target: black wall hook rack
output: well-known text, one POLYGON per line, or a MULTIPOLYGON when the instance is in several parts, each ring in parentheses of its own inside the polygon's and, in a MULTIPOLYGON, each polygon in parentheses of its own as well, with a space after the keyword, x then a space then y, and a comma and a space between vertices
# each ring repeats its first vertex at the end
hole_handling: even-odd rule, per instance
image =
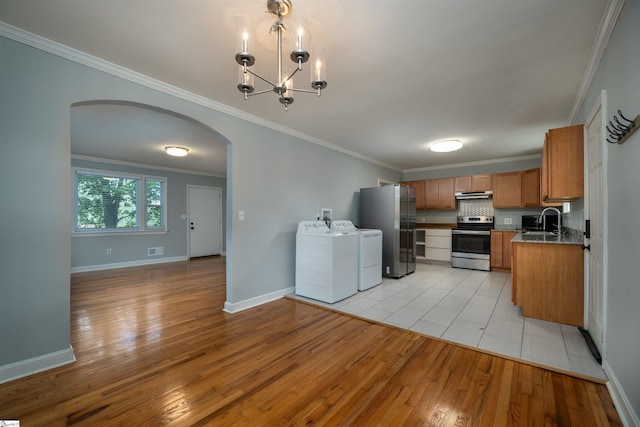
POLYGON ((622 123, 618 118, 618 116, 614 116, 613 121, 610 121, 606 128, 608 132, 607 141, 612 144, 621 144, 629 138, 640 126, 640 114, 634 120, 630 120, 625 117, 619 109, 618 114, 625 123, 622 123))

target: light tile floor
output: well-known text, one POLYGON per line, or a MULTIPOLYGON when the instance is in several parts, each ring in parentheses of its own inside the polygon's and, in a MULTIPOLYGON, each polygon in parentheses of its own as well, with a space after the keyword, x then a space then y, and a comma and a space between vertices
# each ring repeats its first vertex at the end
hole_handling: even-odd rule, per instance
POLYGON ((523 317, 520 308, 511 304, 511 277, 510 273, 490 272, 452 268, 447 265, 418 263, 415 272, 399 279, 383 278, 382 284, 336 303, 330 304, 294 295, 289 296, 339 311, 435 337, 519 359, 600 379, 606 379, 605 373, 592 356, 578 328, 574 326, 523 317))

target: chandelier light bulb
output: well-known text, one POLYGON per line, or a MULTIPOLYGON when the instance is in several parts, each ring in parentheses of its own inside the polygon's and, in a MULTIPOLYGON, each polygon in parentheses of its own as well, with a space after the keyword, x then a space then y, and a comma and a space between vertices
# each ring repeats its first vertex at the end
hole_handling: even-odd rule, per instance
MULTIPOLYGON (((277 61, 278 67, 275 82, 257 73, 251 68, 255 63, 255 57, 249 52, 248 42, 249 36, 247 31, 243 31, 242 44, 242 51, 235 55, 236 62, 241 66, 241 73, 238 79, 237 89, 243 93, 245 101, 250 96, 271 92, 275 92, 279 97, 280 103, 284 104, 286 111, 289 104, 293 103, 293 92, 317 93, 319 97, 322 91, 327 85, 323 62, 317 61, 315 67, 311 67, 311 80, 310 85, 313 90, 303 89, 294 89, 292 79, 297 72, 302 70, 302 65, 310 59, 310 53, 304 49, 310 44, 307 39, 308 35, 302 25, 298 26, 297 37, 295 48, 288 56, 297 67, 288 75, 283 74, 283 56, 282 52, 283 42, 283 34, 286 30, 284 19, 292 10, 292 0, 267 0, 267 10, 277 17, 270 28, 270 32, 275 32, 277 36, 277 61), (271 86, 271 89, 254 91, 253 82, 254 76, 271 86)), ((290 27, 295 28, 297 24, 290 27)))

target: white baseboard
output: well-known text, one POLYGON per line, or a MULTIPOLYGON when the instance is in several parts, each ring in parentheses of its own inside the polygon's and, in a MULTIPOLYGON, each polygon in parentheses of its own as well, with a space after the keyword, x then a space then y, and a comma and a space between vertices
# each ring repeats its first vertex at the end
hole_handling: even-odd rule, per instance
POLYGON ((603 368, 609 380, 607 383, 607 388, 611 396, 618 413, 624 426, 630 427, 631 426, 640 426, 640 419, 635 412, 615 374, 611 368, 606 359, 603 362, 603 368))
POLYGON ((94 265, 77 267, 71 267, 71 273, 75 273, 84 272, 104 270, 139 266, 157 264, 174 262, 185 261, 189 259, 189 258, 185 256, 180 257, 160 258, 151 259, 147 260, 140 260, 116 263, 94 265))
POLYGON ((235 303, 225 302, 223 311, 230 313, 235 313, 260 305, 282 298, 283 296, 291 293, 294 291, 294 287, 288 287, 290 288, 283 289, 246 300, 235 303))
POLYGON ((59 351, 2 366, 0 366, 0 384, 24 377, 71 363, 76 361, 72 346, 67 349, 59 351))

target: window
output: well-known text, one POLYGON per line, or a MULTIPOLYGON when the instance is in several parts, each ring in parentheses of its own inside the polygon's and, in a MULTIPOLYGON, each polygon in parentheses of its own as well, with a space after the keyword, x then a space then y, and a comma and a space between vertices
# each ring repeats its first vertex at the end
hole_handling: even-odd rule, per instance
POLYGON ((75 197, 74 220, 74 232, 81 233, 130 232, 166 232, 166 178, 153 177, 140 175, 131 175, 113 172, 74 169, 74 191, 75 197))

